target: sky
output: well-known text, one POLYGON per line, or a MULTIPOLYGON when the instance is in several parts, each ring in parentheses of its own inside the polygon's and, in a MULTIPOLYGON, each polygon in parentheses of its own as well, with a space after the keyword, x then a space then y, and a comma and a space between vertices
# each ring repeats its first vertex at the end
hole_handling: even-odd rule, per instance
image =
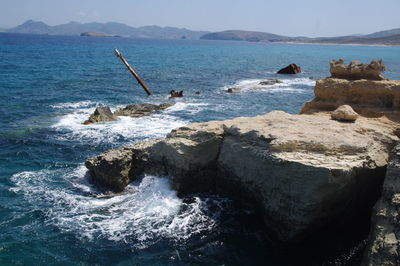
POLYGON ((50 25, 64 24, 72 21, 83 22, 119 22, 135 27, 149 25, 183 27, 194 30, 218 31, 234 29, 260 31, 289 36, 327 37, 354 34, 365 34, 388 29, 400 28, 400 0, 283 0, 279 1, 271 0, 148 0, 0 0, 0 28, 11 28, 31 19, 44 22, 50 25))

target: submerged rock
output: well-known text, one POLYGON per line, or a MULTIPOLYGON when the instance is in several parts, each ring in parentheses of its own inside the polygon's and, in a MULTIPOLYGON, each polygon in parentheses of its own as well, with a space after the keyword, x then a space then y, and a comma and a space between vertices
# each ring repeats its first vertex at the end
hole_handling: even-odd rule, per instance
POLYGON ((228 88, 227 91, 229 93, 239 93, 242 91, 238 88, 228 88))
POLYGON ((164 103, 159 105, 151 104, 132 104, 125 107, 119 109, 112 113, 109 107, 97 107, 95 111, 83 124, 87 125, 88 124, 100 122, 105 122, 114 121, 118 120, 117 116, 121 116, 140 117, 149 115, 155 111, 163 110, 174 105, 176 103, 164 103))
POLYGON ((127 105, 126 107, 122 108, 119 109, 114 112, 114 115, 118 116, 122 116, 139 117, 150 115, 152 112, 156 111, 163 110, 174 105, 174 103, 165 103, 158 105, 144 103, 146 104, 135 104, 127 105))
POLYGON ((97 107, 92 115, 90 115, 89 119, 84 122, 83 124, 87 125, 88 124, 100 122, 104 122, 115 121, 119 119, 111 112, 111 111, 109 107, 97 107))
POLYGON ((374 207, 372 217, 371 229, 369 237, 369 243, 365 251, 362 265, 374 266, 377 265, 400 265, 400 180, 400 145, 397 145, 392 152, 390 161, 387 169, 381 197, 374 207))
POLYGON ((259 85, 273 85, 283 83, 281 80, 277 79, 266 79, 268 80, 264 80, 259 83, 259 85))
POLYGON ((278 74, 296 74, 301 73, 301 68, 295 64, 291 64, 286 67, 281 69, 276 73, 278 74))
MULTIPOLYGON (((311 116, 291 115, 278 110, 265 115, 204 123, 197 123, 174 130, 164 139, 156 140, 137 144, 131 147, 133 159, 129 162, 117 155, 114 159, 121 162, 116 165, 126 165, 125 172, 134 173, 129 178, 145 174, 168 175, 174 188, 181 194, 211 191, 224 195, 250 205, 264 215, 267 224, 281 241, 297 241, 308 237, 336 219, 344 219, 357 215, 358 211, 370 208, 377 199, 384 174, 384 168, 387 164, 389 151, 398 138, 393 132, 395 127, 388 121, 367 119, 362 117, 355 123, 342 124, 330 119, 328 115, 311 116)), ((96 165, 107 165, 102 156, 89 160, 92 174, 94 180, 107 178, 107 174, 96 165)))
POLYGON ((356 121, 358 117, 358 114, 348 105, 340 105, 336 110, 331 113, 331 118, 334 119, 341 121, 345 121, 352 122, 356 121))
POLYGON ((352 80, 364 79, 375 80, 385 80, 380 74, 386 70, 386 68, 382 60, 374 60, 369 64, 364 64, 357 61, 351 61, 350 64, 344 64, 343 58, 338 60, 332 60, 330 63, 330 72, 332 78, 340 78, 352 80))

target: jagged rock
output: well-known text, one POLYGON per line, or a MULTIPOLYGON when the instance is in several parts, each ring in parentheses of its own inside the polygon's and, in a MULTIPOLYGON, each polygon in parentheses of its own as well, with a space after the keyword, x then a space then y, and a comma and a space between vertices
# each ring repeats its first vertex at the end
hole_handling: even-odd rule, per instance
POLYGON ((159 105, 151 104, 132 104, 125 107, 119 109, 112 113, 109 107, 97 107, 95 111, 83 124, 87 125, 88 124, 100 122, 105 122, 114 121, 118 120, 117 116, 121 116, 140 117, 149 115, 155 111, 163 110, 174 105, 176 103, 164 103, 159 105))
POLYGON ((282 83, 282 81, 277 79, 266 79, 268 80, 264 80, 259 83, 259 85, 273 85, 277 84, 282 83))
POLYGON ((399 120, 400 118, 400 80, 384 80, 380 81, 372 80, 351 80, 332 78, 326 78, 317 81, 314 89, 315 99, 306 103, 305 104, 300 112, 309 114, 322 111, 332 111, 344 104, 350 105, 358 114, 370 117, 378 117, 384 115, 391 118, 399 120))
POLYGON ((286 67, 281 69, 276 73, 280 74, 296 74, 301 73, 301 68, 295 64, 291 64, 286 67))
POLYGON ((133 166, 132 163, 133 153, 131 148, 127 147, 126 148, 110 150, 103 153, 95 158, 89 159, 85 162, 85 165, 89 170, 91 174, 94 178, 93 181, 98 184, 105 187, 117 192, 122 191, 133 179, 130 175, 131 170, 133 166))
POLYGON ((392 152, 390 162, 388 165, 387 169, 381 197, 374 207, 372 218, 371 229, 369 237, 368 245, 366 248, 362 265, 374 266, 377 265, 400 265, 400 179, 400 145, 397 145, 392 152))
MULTIPOLYGON (((278 110, 265 115, 204 123, 197 123, 174 130, 164 139, 137 144, 130 148, 133 154, 132 162, 126 161, 124 156, 120 165, 126 165, 125 171, 131 173, 130 179, 143 174, 169 175, 173 187, 181 194, 196 192, 212 191, 249 204, 264 215, 267 224, 281 241, 297 241, 308 237, 335 220, 356 217, 359 211, 370 208, 377 201, 384 175, 384 169, 387 163, 389 151, 398 138, 393 132, 396 127, 391 121, 383 119, 371 119, 360 117, 356 123, 338 123, 326 115, 311 116, 307 115, 291 115, 278 110)), ((96 169, 96 165, 102 165, 103 157, 90 159, 90 167, 94 180, 108 178, 102 169, 96 169)), ((121 160, 117 153, 116 160, 121 160)))
POLYGON ((242 91, 238 88, 228 88, 227 91, 229 93, 239 93, 242 91))
POLYGON ((354 80, 360 79, 381 80, 385 80, 380 74, 386 70, 386 68, 382 60, 374 60, 369 64, 364 64, 357 61, 351 61, 350 64, 344 64, 343 58, 338 60, 332 60, 330 63, 330 70, 332 78, 340 78, 354 80))
POLYGON ((353 122, 357 120, 358 116, 358 114, 348 105, 340 105, 336 110, 331 113, 331 118, 334 119, 342 121, 346 121, 353 122))
POLYGON ((119 119, 115 116, 114 116, 109 107, 97 107, 92 115, 90 115, 89 119, 84 122, 83 124, 87 125, 88 124, 100 122, 104 122, 115 121, 119 119))
POLYGON ((127 105, 126 107, 122 108, 119 109, 114 112, 114 115, 119 116, 142 117, 143 116, 149 115, 153 112, 156 111, 163 110, 174 105, 174 103, 165 103, 158 105, 144 103, 146 104, 135 104, 127 105))

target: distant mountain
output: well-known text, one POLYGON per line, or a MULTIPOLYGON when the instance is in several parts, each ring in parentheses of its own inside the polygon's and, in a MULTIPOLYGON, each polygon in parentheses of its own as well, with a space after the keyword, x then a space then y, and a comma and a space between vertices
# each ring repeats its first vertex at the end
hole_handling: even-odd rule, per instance
POLYGON ((376 32, 371 34, 365 35, 362 37, 371 38, 382 38, 396 35, 400 35, 400 28, 398 28, 394 29, 388 30, 376 32))
POLYGON ((400 28, 390 30, 382 31, 366 35, 354 35, 335 37, 321 37, 317 38, 299 37, 290 37, 268 33, 262 32, 246 31, 232 30, 210 33, 204 35, 199 39, 210 40, 226 40, 249 41, 266 41, 273 42, 314 43, 339 44, 355 44, 378 45, 400 45, 400 28))
POLYGON ((120 23, 113 22, 103 23, 86 23, 72 22, 55 26, 51 26, 39 21, 28 20, 24 23, 16 27, 7 30, 7 32, 16 33, 41 34, 58 35, 79 35, 85 32, 95 32, 107 35, 115 35, 127 37, 142 38, 151 38, 174 39, 199 39, 200 37, 209 32, 203 31, 192 31, 184 28, 164 27, 155 26, 133 27, 120 23))
POLYGON ((280 40, 284 40, 288 38, 289 37, 269 33, 261 32, 250 31, 236 30, 227 30, 229 31, 225 31, 210 33, 204 35, 199 39, 210 40, 226 40, 249 41, 261 41, 280 40))

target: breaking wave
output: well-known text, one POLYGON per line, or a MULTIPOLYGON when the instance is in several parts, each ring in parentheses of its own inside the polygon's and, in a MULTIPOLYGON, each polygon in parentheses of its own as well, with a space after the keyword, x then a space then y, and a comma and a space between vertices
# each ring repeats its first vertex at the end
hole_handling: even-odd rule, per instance
POLYGON ((187 240, 193 236, 207 233, 216 227, 218 218, 229 202, 227 199, 209 196, 204 199, 198 196, 193 196, 189 199, 181 199, 177 197, 176 192, 171 189, 167 177, 146 176, 140 181, 132 183, 123 193, 110 195, 99 192, 87 182, 86 169, 83 165, 66 173, 62 170, 47 170, 23 172, 13 175, 11 179, 14 185, 10 190, 16 193, 21 193, 36 208, 41 208, 46 215, 46 222, 56 226, 65 232, 69 232, 83 239, 106 239, 112 241, 125 243, 139 249, 146 248, 161 240, 168 240, 177 242, 187 240), (66 184, 60 187, 60 182, 66 184))
POLYGON ((279 79, 280 83, 276 83, 271 85, 262 85, 259 83, 268 79, 250 79, 240 80, 232 84, 223 86, 221 90, 226 90, 230 88, 234 88, 239 89, 244 92, 253 90, 269 92, 269 93, 290 92, 299 93, 304 92, 307 88, 315 86, 315 81, 309 78, 296 78, 292 79, 279 79))

